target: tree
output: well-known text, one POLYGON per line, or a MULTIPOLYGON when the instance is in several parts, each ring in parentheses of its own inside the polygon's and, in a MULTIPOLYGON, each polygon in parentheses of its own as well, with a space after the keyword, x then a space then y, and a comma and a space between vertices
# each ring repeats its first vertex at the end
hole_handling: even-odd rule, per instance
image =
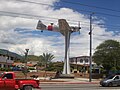
POLYGON ((43 53, 43 55, 40 55, 40 60, 39 65, 42 61, 42 64, 46 65, 45 66, 45 72, 44 76, 46 77, 46 73, 47 65, 50 64, 51 61, 55 58, 54 55, 53 55, 50 53, 43 53))
POLYGON ((101 65, 102 65, 104 69, 108 72, 111 70, 120 70, 120 42, 113 40, 107 40, 105 41, 98 46, 97 47, 95 53, 93 55, 93 59, 96 64, 101 65))
POLYGON ((45 68, 47 68, 47 65, 55 58, 54 55, 53 55, 50 53, 43 53, 43 55, 40 55, 40 62, 43 62, 41 63, 45 65, 45 68))
POLYGON ((28 61, 39 61, 39 57, 34 55, 28 55, 28 61))

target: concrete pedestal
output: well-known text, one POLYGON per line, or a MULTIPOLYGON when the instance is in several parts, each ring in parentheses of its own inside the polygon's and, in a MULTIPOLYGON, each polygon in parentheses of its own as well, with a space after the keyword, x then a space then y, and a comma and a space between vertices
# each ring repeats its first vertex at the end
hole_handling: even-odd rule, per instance
POLYGON ((67 78, 65 79, 70 78, 74 78, 74 75, 72 74, 60 74, 59 78, 65 78, 63 79, 67 78))

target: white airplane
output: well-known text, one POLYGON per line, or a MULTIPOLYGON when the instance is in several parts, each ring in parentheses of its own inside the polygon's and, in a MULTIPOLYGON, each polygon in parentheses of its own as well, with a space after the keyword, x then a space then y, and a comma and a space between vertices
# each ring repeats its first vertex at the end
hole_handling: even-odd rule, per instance
POLYGON ((80 24, 79 22, 78 27, 70 26, 69 25, 65 19, 59 19, 58 22, 58 26, 57 26, 52 23, 51 24, 47 26, 44 24, 39 20, 37 26, 37 28, 35 28, 41 30, 42 33, 43 31, 44 30, 53 31, 62 33, 64 36, 64 32, 68 31, 66 32, 70 31, 68 32, 75 32, 79 31, 80 33, 81 26, 80 28, 80 24))

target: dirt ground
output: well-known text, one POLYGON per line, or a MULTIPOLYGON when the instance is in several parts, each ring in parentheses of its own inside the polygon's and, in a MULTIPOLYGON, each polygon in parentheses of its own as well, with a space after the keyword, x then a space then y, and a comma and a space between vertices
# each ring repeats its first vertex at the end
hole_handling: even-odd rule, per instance
MULTIPOLYGON (((32 78, 29 76, 33 76, 34 75, 40 77, 50 77, 54 78, 56 74, 56 72, 48 71, 41 71, 37 72, 28 72, 27 75, 28 78, 32 78)), ((73 73, 74 76, 80 78, 78 77, 83 78, 81 77, 85 78, 89 78, 89 74, 77 73, 73 73)), ((25 78, 25 75, 20 71, 15 71, 16 75, 16 78, 25 78)))

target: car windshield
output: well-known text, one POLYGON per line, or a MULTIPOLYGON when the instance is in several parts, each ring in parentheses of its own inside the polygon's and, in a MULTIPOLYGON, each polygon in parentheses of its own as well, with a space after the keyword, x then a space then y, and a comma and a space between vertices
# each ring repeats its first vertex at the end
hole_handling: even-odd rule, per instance
POLYGON ((107 79, 111 79, 115 76, 108 76, 107 79))

